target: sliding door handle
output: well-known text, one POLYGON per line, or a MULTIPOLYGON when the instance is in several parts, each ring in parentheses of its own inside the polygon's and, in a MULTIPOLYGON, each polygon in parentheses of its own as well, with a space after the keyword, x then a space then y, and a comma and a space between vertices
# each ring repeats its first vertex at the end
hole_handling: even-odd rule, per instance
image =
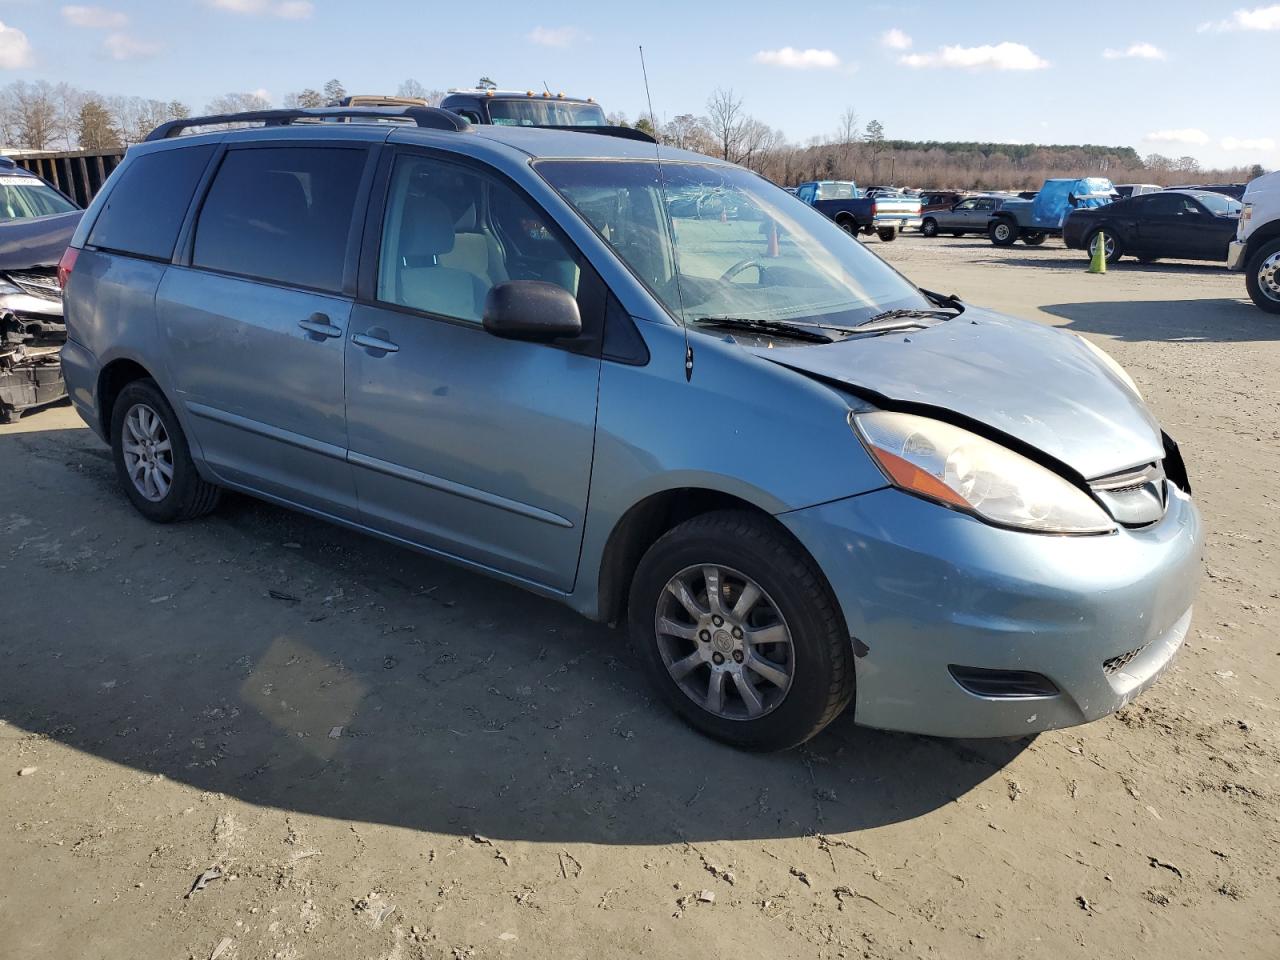
POLYGON ((328 316, 322 313, 313 313, 308 319, 299 321, 299 327, 315 337, 324 338, 334 338, 342 336, 344 330, 332 324, 328 316))
POLYGON ((366 334, 356 334, 351 339, 352 343, 363 348, 372 353, 379 354, 388 354, 397 352, 399 348, 398 344, 375 334, 385 334, 385 331, 373 330, 366 334))

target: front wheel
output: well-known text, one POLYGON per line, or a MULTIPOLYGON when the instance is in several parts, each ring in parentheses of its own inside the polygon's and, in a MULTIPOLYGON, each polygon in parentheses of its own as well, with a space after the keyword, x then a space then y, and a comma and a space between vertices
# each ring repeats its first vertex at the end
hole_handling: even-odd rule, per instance
POLYGON ((137 510, 152 521, 166 523, 196 518, 213 510, 219 501, 220 488, 200 477, 191 458, 187 441, 174 411, 154 381, 144 379, 131 382, 122 389, 113 406, 111 432, 112 450, 118 478, 126 494, 137 510))
POLYGON ((854 695, 852 647, 837 603, 818 566, 774 521, 742 511, 716 511, 685 521, 660 538, 642 558, 631 585, 628 616, 631 636, 653 682, 676 713, 701 732, 734 745, 753 750, 779 750, 798 745, 818 733, 845 708, 854 695))
POLYGON ((1280 238, 1267 244, 1255 255, 1251 257, 1246 268, 1246 287, 1253 302, 1264 311, 1275 314, 1280 314, 1280 238))
POLYGON ((1001 219, 992 222, 988 229, 989 237, 992 243, 997 246, 1012 246, 1018 238, 1018 228, 1008 220, 1001 219))
POLYGON ((931 218, 926 218, 921 225, 921 232, 923 236, 932 238, 937 236, 939 231, 937 221, 931 218))
POLYGON ((898 232, 897 227, 877 227, 876 232, 880 240, 884 242, 890 242, 896 239, 898 232))

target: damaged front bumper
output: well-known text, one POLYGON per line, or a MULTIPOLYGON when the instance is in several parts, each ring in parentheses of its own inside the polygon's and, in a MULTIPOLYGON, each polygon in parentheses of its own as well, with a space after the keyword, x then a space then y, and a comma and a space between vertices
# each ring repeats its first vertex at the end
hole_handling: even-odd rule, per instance
POLYGON ((55 281, 45 282, 45 274, 23 274, 25 281, 20 285, 0 278, 0 290, 6 287, 15 292, 0 292, 0 423, 13 422, 27 409, 44 405, 62 398, 66 393, 59 361, 59 352, 66 339, 61 297, 55 281))

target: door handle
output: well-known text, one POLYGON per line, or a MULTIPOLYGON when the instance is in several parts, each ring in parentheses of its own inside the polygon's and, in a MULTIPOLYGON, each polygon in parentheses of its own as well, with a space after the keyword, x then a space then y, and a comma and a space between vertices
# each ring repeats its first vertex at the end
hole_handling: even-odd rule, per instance
POLYGON ((342 336, 343 330, 332 324, 328 316, 322 313, 313 313, 308 319, 299 321, 299 327, 313 335, 324 338, 334 338, 342 336))
POLYGON ((356 334, 351 339, 352 343, 369 351, 386 354, 398 352, 399 348, 398 344, 379 336, 373 335, 376 331, 372 331, 367 334, 356 334))

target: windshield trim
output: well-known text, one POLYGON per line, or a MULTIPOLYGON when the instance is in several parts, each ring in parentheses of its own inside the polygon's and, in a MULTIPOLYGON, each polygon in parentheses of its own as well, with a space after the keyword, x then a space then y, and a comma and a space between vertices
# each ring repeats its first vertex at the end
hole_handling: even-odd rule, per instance
MULTIPOLYGON (((709 156, 666 158, 655 154, 655 158, 635 157, 552 157, 530 158, 529 165, 547 187, 573 214, 601 245, 613 262, 620 266, 645 293, 651 302, 674 324, 680 327, 708 332, 707 327, 685 318, 671 307, 636 270, 629 261, 619 254, 591 220, 566 193, 562 192, 541 168, 547 166, 570 164, 648 164, 660 169, 667 166, 700 167, 730 171, 747 175, 784 195, 788 202, 797 204, 811 212, 813 208, 756 171, 709 156)), ((873 252, 862 248, 899 279, 923 304, 923 309, 928 309, 932 302, 922 289, 894 266, 873 252)), ((878 301, 874 305, 877 312, 899 308, 915 307, 910 296, 895 299, 878 301)), ((779 321, 783 323, 805 320, 824 326, 831 327, 811 317, 795 317, 779 321)), ((832 321, 836 328, 847 325, 838 321, 832 321)), ((655 151, 662 149, 655 144, 655 151)))

